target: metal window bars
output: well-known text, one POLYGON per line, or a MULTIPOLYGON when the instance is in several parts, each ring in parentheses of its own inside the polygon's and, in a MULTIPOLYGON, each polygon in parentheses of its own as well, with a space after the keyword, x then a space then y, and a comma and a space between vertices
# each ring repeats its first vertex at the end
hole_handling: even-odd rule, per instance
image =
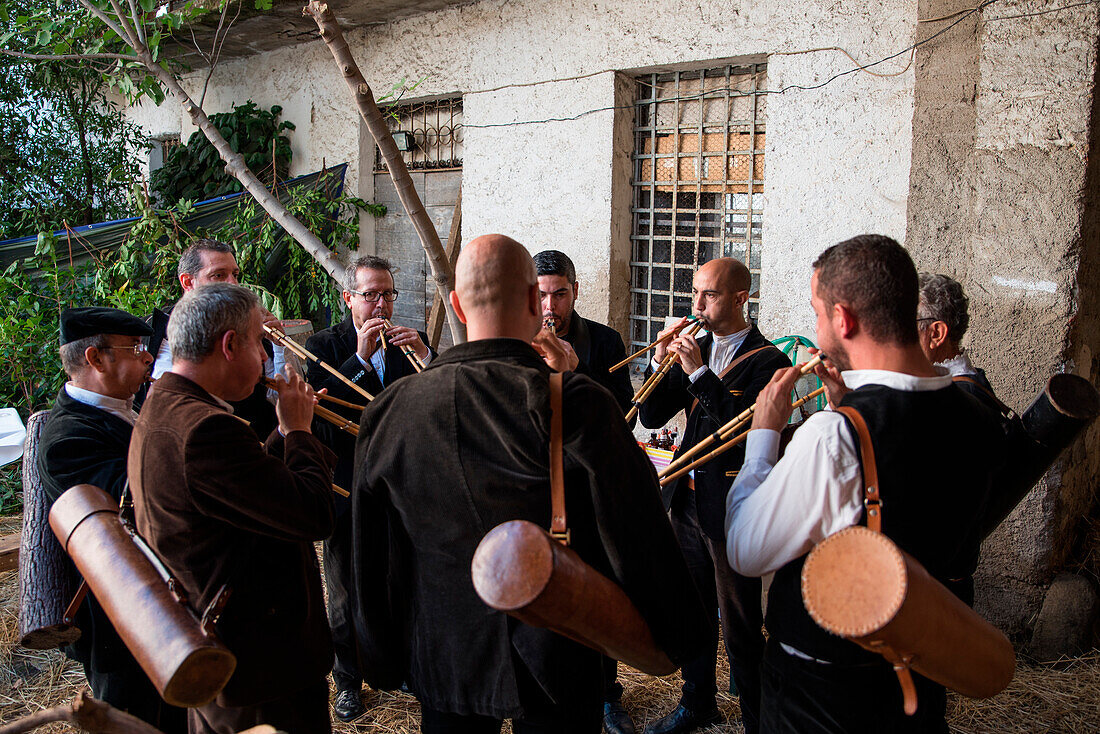
MULTIPOLYGON (((414 143, 411 149, 402 153, 409 170, 428 169, 435 170, 458 169, 462 168, 463 144, 462 111, 462 98, 451 98, 396 105, 383 108, 391 132, 403 131, 411 133, 414 143)), ((375 146, 376 157, 374 172, 383 172, 387 170, 379 149, 375 146)))
MULTIPOLYGON (((637 77, 632 224, 630 352, 654 340, 668 317, 690 313, 692 278, 697 266, 715 257, 732 256, 746 262, 752 275, 752 293, 758 295, 762 223, 766 95, 766 65, 762 63, 699 70, 660 72, 637 77)), ((755 295, 748 304, 748 317, 755 321, 760 305, 755 295)))

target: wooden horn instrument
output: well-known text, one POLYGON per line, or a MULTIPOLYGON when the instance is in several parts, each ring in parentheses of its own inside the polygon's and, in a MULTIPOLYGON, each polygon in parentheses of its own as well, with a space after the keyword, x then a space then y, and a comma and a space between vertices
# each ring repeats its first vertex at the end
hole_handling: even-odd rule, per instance
MULTIPOLYGON (((400 347, 402 352, 418 374, 422 372, 426 366, 420 359, 413 348, 410 345, 406 344, 400 347)), ((387 330, 394 328, 393 323, 387 319, 383 320, 384 329, 387 330)), ((385 338, 383 331, 382 336, 383 347, 387 344, 385 338)))
MULTIPOLYGON (((609 368, 608 371, 613 372, 625 366, 635 359, 643 355, 660 344, 670 340, 678 335, 681 331, 677 331, 668 334, 656 340, 617 363, 609 368)), ((699 320, 694 315, 688 317, 689 321, 685 325, 684 329, 694 321, 699 320)))
MULTIPOLYGON (((658 368, 642 385, 632 398, 632 406, 624 418, 629 422, 636 416, 642 403, 646 400, 675 363, 677 357, 676 353, 668 352, 658 368)), ((695 335, 703 326, 702 319, 697 319, 685 327, 687 335, 695 335)), ((681 331, 669 336, 675 336, 685 332, 681 331)))
MULTIPOLYGON (((659 476, 662 480, 676 472, 687 464, 692 458, 717 441, 728 441, 734 436, 735 432, 750 421, 755 412, 756 404, 754 404, 732 419, 684 453, 662 470, 659 476)), ((818 354, 799 367, 801 375, 806 375, 823 362, 826 357, 822 354, 818 354)), ((811 397, 816 397, 821 392, 815 392, 803 399, 796 405, 792 405, 792 408, 802 404, 811 397)))

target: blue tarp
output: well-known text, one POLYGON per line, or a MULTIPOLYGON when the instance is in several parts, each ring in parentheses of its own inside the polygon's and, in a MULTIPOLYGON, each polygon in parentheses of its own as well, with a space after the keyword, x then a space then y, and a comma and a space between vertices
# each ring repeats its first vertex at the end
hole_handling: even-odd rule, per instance
MULTIPOLYGON (((55 232, 58 260, 81 264, 89 260, 91 255, 116 249, 124 243, 138 217, 81 226, 70 231, 62 230, 55 232)), ((197 203, 192 213, 179 222, 190 233, 199 229, 214 230, 230 218, 244 197, 251 196, 246 191, 222 196, 197 203)), ((274 192, 284 204, 288 203, 291 191, 302 188, 323 190, 331 200, 342 194, 347 163, 298 177, 281 183, 274 192)), ((11 262, 33 256, 37 241, 37 235, 0 242, 0 269, 6 268, 11 262)), ((257 224, 267 216, 261 208, 257 207, 257 224)))

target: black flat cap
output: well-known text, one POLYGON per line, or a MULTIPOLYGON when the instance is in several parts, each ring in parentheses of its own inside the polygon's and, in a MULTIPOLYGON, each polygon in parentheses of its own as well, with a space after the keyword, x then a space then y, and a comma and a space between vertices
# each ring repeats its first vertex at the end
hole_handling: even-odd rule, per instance
POLYGON ((94 335, 105 334, 115 334, 127 336, 148 336, 152 334, 152 328, 142 320, 122 310, 102 307, 69 308, 62 312, 60 319, 60 341, 61 345, 94 335))

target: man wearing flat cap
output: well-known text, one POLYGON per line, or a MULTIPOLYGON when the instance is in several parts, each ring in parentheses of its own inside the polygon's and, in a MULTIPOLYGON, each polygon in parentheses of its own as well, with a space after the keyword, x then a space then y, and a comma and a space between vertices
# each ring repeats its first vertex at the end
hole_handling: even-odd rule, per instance
MULTIPOLYGON (((126 461, 135 415, 132 406, 134 394, 147 378, 153 361, 143 339, 153 332, 142 320, 116 308, 70 308, 60 315, 60 357, 69 380, 58 394, 40 440, 37 461, 44 490, 51 504, 72 486, 85 483, 97 486, 119 501, 127 481, 126 461)), ((80 638, 66 649, 67 656, 81 662, 93 695, 169 734, 186 730, 186 711, 165 704, 117 634, 91 592, 77 613, 76 625, 83 632, 80 638)), ((70 564, 70 572, 79 584, 76 568, 70 564)))

